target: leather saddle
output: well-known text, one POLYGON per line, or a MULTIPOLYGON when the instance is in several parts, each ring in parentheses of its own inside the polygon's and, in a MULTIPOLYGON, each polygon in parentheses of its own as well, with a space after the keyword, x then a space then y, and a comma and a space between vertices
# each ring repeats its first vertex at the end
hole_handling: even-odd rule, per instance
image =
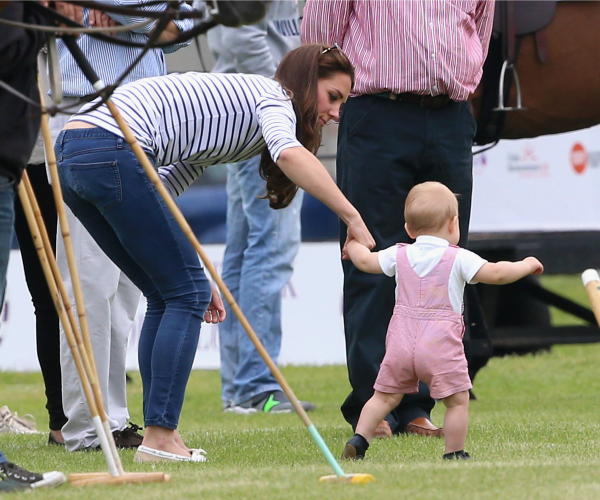
POLYGON ((506 111, 510 109, 521 109, 507 107, 509 94, 512 84, 519 51, 520 41, 525 36, 534 35, 538 59, 543 63, 548 59, 545 29, 552 21, 555 15, 557 1, 536 0, 530 1, 509 0, 496 2, 495 8, 493 30, 487 57, 484 65, 482 102, 477 122, 478 127, 474 141, 476 145, 483 145, 498 141, 504 122, 506 111), (503 90, 501 100, 499 93, 503 90))

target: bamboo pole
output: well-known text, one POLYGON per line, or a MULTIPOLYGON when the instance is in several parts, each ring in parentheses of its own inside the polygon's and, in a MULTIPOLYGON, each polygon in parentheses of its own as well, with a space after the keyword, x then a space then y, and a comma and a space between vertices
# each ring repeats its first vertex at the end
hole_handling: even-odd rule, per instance
POLYGON ((68 479, 70 484, 74 486, 87 486, 101 484, 125 484, 147 482, 170 482, 171 475, 160 472, 153 472, 149 473, 125 473, 113 478, 107 473, 92 473, 70 474, 68 479))
POLYGON ((600 275, 596 269, 588 269, 582 273, 582 280, 585 288, 594 314, 599 326, 600 324, 600 275))
MULTIPOLYGON (((52 253, 48 254, 45 250, 41 231, 33 211, 32 204, 26 185, 31 186, 26 172, 23 173, 23 181, 19 186, 19 195, 23 208, 33 239, 49 288, 55 306, 60 319, 64 327, 66 338, 72 354, 76 368, 82 384, 82 388, 91 413, 94 424, 101 440, 107 441, 99 416, 92 387, 82 358, 86 356, 86 352, 81 353, 77 344, 74 333, 55 280, 50 262, 54 260, 54 266, 57 266, 52 253)), ((114 458, 105 442, 103 450, 111 476, 119 476, 119 471, 114 458)), ((44 231, 46 226, 42 226, 44 231)))
MULTIPOLYGON (((41 128, 48 166, 50 171, 52 182, 52 188, 56 205, 67 258, 68 266, 71 277, 81 334, 78 343, 83 346, 82 352, 85 360, 84 365, 95 401, 96 415, 92 414, 92 421, 99 417, 101 431, 97 429, 98 437, 105 456, 112 455, 112 461, 107 460, 110 469, 113 462, 117 470, 111 470, 111 474, 118 475, 124 472, 120 458, 112 435, 108 418, 104 409, 104 404, 98 380, 96 366, 90 338, 82 292, 74 255, 66 212, 59 181, 55 155, 50 130, 47 112, 44 108, 41 118, 41 128)), ((42 103, 44 98, 40 87, 39 89, 41 101, 42 103)), ((75 327, 74 334, 79 337, 79 330, 75 327)))
POLYGON ((130 128, 121 115, 115 104, 109 100, 106 104, 129 145, 148 176, 150 180, 162 197, 183 231, 196 250, 210 274, 248 335, 257 350, 286 395, 316 444, 334 471, 335 476, 324 476, 323 481, 328 482, 336 481, 351 482, 368 482, 375 479, 369 474, 361 474, 351 475, 345 474, 319 433, 281 372, 256 334, 231 293, 218 273, 174 200, 162 182, 154 167, 137 141, 130 128), (356 475, 355 481, 350 479, 356 475))

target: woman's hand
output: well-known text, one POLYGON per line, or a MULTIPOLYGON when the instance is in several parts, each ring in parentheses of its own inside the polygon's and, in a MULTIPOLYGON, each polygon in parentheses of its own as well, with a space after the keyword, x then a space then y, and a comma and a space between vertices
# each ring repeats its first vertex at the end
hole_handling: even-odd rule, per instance
POLYGON ((212 295, 210 303, 206 312, 205 311, 204 322, 216 324, 223 321, 226 316, 226 311, 222 299, 216 286, 214 282, 211 282, 212 295))
POLYGON ((347 246, 348 242, 354 239, 368 248, 371 249, 375 247, 375 241, 359 214, 354 218, 348 223, 347 237, 343 248, 342 249, 342 260, 348 260, 347 246))

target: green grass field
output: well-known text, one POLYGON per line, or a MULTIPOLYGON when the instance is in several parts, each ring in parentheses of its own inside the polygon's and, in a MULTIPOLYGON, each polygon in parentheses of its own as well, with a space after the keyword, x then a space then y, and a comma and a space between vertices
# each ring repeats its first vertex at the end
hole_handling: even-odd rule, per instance
MULTIPOLYGON (((346 472, 371 472, 377 480, 369 485, 319 484, 318 477, 333 473, 296 415, 224 415, 220 410, 218 371, 194 371, 190 379, 180 429, 188 444, 208 450, 208 464, 133 464, 133 451, 120 452, 126 471, 163 471, 172 475, 171 483, 77 488, 65 485, 53 490, 31 492, 38 499, 118 499, 145 500, 173 498, 232 499, 378 499, 398 496, 409 499, 596 499, 600 497, 600 345, 554 346, 549 353, 517 357, 495 358, 476 377, 474 390, 478 398, 471 406, 471 424, 466 448, 475 459, 467 463, 442 462, 443 441, 410 435, 374 442, 365 461, 341 464, 346 472)), ((282 371, 298 396, 317 403, 317 410, 310 416, 336 457, 351 434, 338 409, 349 389, 344 366, 322 367, 285 367, 282 371)), ((0 435, 0 448, 13 461, 35 471, 58 469, 66 473, 104 471, 106 465, 100 452, 72 453, 46 445, 47 433, 34 436, 0 435)), ((39 374, 1 373, 0 405, 6 404, 20 414, 33 413, 41 430, 46 428, 42 379, 39 374)), ((141 381, 135 372, 129 390, 132 421, 141 423, 141 381)), ((572 278, 565 281, 584 304, 586 300, 572 278)), ((444 410, 439 405, 434 409, 433 422, 441 426, 444 410)), ((572 322, 568 317, 554 316, 554 321, 561 324, 572 322)), ((565 282, 545 284, 565 292, 565 282)))

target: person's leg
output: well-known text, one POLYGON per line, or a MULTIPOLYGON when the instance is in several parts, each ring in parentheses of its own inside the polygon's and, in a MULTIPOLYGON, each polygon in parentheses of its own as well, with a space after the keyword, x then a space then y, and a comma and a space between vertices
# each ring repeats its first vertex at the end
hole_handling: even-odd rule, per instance
MULTIPOLYGON (((454 103, 443 108, 428 110, 429 134, 432 139, 432 147, 428 147, 423 163, 424 167, 420 173, 419 182, 431 180, 442 182, 459 195, 459 219, 461 236, 459 246, 468 248, 468 235, 471 209, 472 189, 472 141, 477 127, 468 103, 454 103)), ((477 368, 487 363, 486 358, 472 359, 469 347, 472 339, 485 345, 491 344, 479 302, 479 298, 475 290, 468 288, 465 294, 465 334, 463 340, 471 374, 475 375, 477 368)))
MULTIPOLYGON (((222 279, 239 305, 239 298, 240 280, 243 262, 244 254, 248 245, 248 225, 246 216, 243 208, 242 195, 239 177, 242 163, 227 164, 227 221, 226 246, 223 260, 222 279)), ((219 324, 220 368, 222 386, 221 395, 223 408, 232 408, 235 395, 234 380, 239 364, 238 339, 244 333, 239 321, 235 316, 229 305, 226 302, 226 319, 219 324)))
POLYGON ((69 132, 59 139, 56 147, 65 199, 109 257, 118 265, 147 298, 148 308, 140 336, 139 351, 140 368, 144 387, 144 408, 146 431, 143 444, 147 447, 190 457, 190 453, 175 442, 175 434, 183 402, 185 389, 196 351, 202 318, 210 299, 210 286, 202 270, 197 254, 124 140, 99 129, 85 129, 69 132))
POLYGON ((6 278, 11 247, 14 222, 14 205, 16 196, 15 185, 15 181, 3 174, 0 174, 0 305, 4 305, 4 298, 6 286, 6 278))
MULTIPOLYGON (((409 241, 403 226, 404 203, 409 190, 415 184, 423 150, 426 121, 421 107, 374 96, 350 98, 345 106, 339 129, 337 161, 337 179, 341 190, 361 214, 376 241, 376 251, 397 243, 409 241)), ((355 428, 362 408, 373 394, 373 386, 384 354, 387 328, 394 306, 394 279, 381 275, 362 273, 349 261, 342 261, 344 273, 344 322, 348 370, 352 391, 341 407, 345 420, 355 428)), ((397 409, 386 417, 393 432, 402 432, 410 422, 418 418, 428 418, 435 403, 430 397, 426 384, 419 384, 419 393, 406 395, 397 409)), ((340 237, 341 243, 345 242, 346 228, 342 225, 340 237)))
POLYGON ((122 271, 120 271, 115 294, 110 305, 110 339, 107 387, 107 412, 111 419, 117 422, 118 429, 122 430, 127 427, 129 420, 129 414, 127 402, 126 377, 126 359, 129 334, 134 321, 139 303, 141 292, 122 271))
POLYGON ((370 442, 377 427, 381 420, 391 412, 395 407, 399 405, 403 398, 403 394, 395 394, 385 393, 375 390, 374 394, 364 406, 360 416, 359 421, 356 427, 356 433, 361 435, 369 442, 370 442))
POLYGON ((446 408, 446 412, 444 420, 445 454, 453 453, 464 449, 468 428, 469 394, 467 390, 442 399, 446 408))
MULTIPOLYGON (((267 199, 259 199, 265 192, 265 183, 258 173, 259 156, 241 164, 237 176, 241 194, 241 202, 248 228, 247 247, 243 253, 243 260, 241 264, 238 297, 239 305, 272 359, 276 362, 279 356, 282 336, 281 323, 281 292, 291 277, 293 270, 292 264, 300 246, 300 212, 303 193, 299 192, 289 207, 281 210, 270 209, 267 199)), ((275 379, 237 319, 231 315, 237 326, 238 346, 238 368, 234 378, 235 395, 234 404, 241 404, 257 395, 272 391, 280 391, 281 387, 275 379)))
MULTIPOLYGON (((62 442, 61 428, 67 422, 62 403, 60 352, 59 318, 49 290, 22 206, 18 196, 15 205, 15 231, 18 239, 27 285, 32 299, 36 321, 36 336, 37 354, 44 382, 50 430, 53 437, 57 442, 62 442)), ((27 172, 40 209, 52 248, 55 252, 56 244, 57 214, 51 186, 48 182, 44 163, 36 165, 28 165, 27 172)))
POLYGON ((403 394, 399 394, 385 393, 375 390, 374 394, 364 406, 361 413, 354 435, 347 443, 342 454, 342 458, 354 460, 364 458, 366 452, 380 422, 392 411, 399 405, 403 398, 403 394))
MULTIPOLYGON (((103 252, 82 224, 73 214, 69 208, 66 208, 72 246, 84 301, 85 311, 95 363, 97 370, 99 386, 103 396, 104 405, 108 415, 111 431, 118 430, 119 424, 108 411, 109 393, 108 383, 110 364, 110 345, 111 303, 114 297, 120 275, 120 271, 110 259, 103 252)), ((68 452, 97 446, 99 442, 68 342, 66 338, 63 325, 61 325, 61 361, 63 385, 63 407, 68 420, 61 430, 68 452)), ((59 228, 56 259, 73 308, 75 308, 74 291, 63 240, 59 228)))
POLYGON ((426 145, 421 163, 422 167, 417 176, 417 182, 436 181, 443 183, 453 192, 458 195, 459 209, 459 222, 461 235, 459 246, 466 247, 467 243, 471 208, 473 175, 472 170, 472 147, 473 139, 476 129, 476 124, 469 107, 469 103, 453 103, 440 109, 426 109, 426 134, 430 139, 426 145))

